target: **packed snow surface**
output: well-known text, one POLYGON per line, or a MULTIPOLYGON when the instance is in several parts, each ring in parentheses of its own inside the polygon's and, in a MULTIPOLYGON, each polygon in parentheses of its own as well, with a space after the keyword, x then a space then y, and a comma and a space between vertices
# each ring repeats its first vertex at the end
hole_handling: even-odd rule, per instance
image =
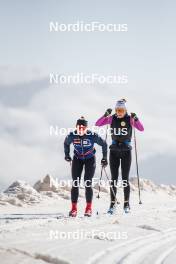
POLYGON ((81 189, 78 207, 78 216, 74 219, 68 217, 68 212, 70 208, 70 186, 60 188, 51 176, 47 175, 44 179, 38 181, 33 187, 22 181, 17 181, 11 184, 0 196, 0 248, 1 264, 39 264, 50 263, 54 264, 75 263, 81 264, 106 263, 116 263, 129 264, 134 263, 141 264, 156 263, 175 264, 176 254, 176 186, 157 185, 149 180, 143 179, 140 181, 142 200, 143 204, 139 206, 137 182, 136 178, 131 178, 131 211, 128 215, 123 212, 123 193, 120 187, 117 194, 120 203, 117 207, 116 215, 110 216, 106 214, 109 204, 109 189, 103 186, 100 195, 100 199, 96 199, 98 188, 97 184, 94 189, 93 214, 91 218, 84 217, 85 201, 83 188, 81 189))

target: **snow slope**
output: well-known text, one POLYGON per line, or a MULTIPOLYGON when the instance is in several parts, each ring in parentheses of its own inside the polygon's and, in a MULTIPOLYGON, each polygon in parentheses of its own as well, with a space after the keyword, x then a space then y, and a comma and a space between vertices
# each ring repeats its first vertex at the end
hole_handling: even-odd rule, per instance
MULTIPOLYGON (((109 195, 106 191, 102 192, 99 199, 96 198, 97 189, 94 190, 94 214, 92 218, 83 218, 85 203, 83 195, 84 191, 82 189, 79 201, 79 216, 75 219, 71 219, 67 216, 70 205, 70 201, 64 197, 69 195, 69 190, 62 190, 66 195, 61 196, 61 190, 55 190, 52 195, 48 195, 48 191, 45 184, 45 191, 37 192, 40 198, 37 203, 29 203, 22 199, 20 207, 7 202, 0 205, 0 255, 2 264, 14 264, 21 263, 25 264, 46 263, 60 264, 69 263, 87 264, 100 263, 121 263, 125 264, 138 263, 174 264, 176 257, 176 198, 174 186, 156 186, 151 182, 147 180, 142 180, 141 184, 143 205, 138 205, 138 199, 135 179, 131 179, 132 190, 131 197, 131 214, 124 214, 122 209, 123 199, 123 194, 121 190, 118 193, 118 198, 121 202, 117 209, 117 214, 113 216, 108 216, 106 212, 109 205, 109 195)), ((12 197, 9 191, 2 195, 12 197)), ((31 195, 36 194, 32 187, 31 195)), ((13 197, 19 192, 14 191, 13 197)))

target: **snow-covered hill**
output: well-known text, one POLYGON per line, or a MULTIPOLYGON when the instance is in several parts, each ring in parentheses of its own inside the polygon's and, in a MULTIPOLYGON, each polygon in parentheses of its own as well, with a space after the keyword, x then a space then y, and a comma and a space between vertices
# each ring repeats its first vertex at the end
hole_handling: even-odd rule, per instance
POLYGON ((25 204, 32 204, 40 202, 41 198, 41 197, 40 193, 35 190, 35 189, 25 182, 23 181, 19 181, 19 180, 14 182, 1 194, 0 199, 0 204, 2 205, 6 205, 11 204, 17 206, 22 206, 25 204))
MULTIPOLYGON (((12 183, 4 192, 0 194, 0 205, 6 205, 10 204, 16 206, 21 206, 32 205, 36 203, 39 203, 44 200, 48 197, 56 199, 59 197, 69 200, 70 198, 70 194, 71 186, 67 185, 60 187, 58 183, 54 178, 47 174, 43 179, 39 180, 35 183, 33 187, 27 183, 23 181, 18 180, 12 183)), ((154 184, 151 180, 145 179, 140 179, 140 185, 141 191, 146 192, 161 193, 172 196, 176 196, 176 186, 172 185, 162 185, 164 184, 158 185, 154 184)), ((130 179, 130 183, 132 192, 138 192, 138 185, 137 178, 134 177, 130 179)), ((107 193, 109 196, 109 189, 106 185, 101 187, 101 192, 107 193)), ((81 187, 80 193, 80 197, 84 197, 84 191, 81 187)), ((94 186, 95 191, 99 190, 98 189, 98 182, 94 186)), ((119 192, 122 192, 121 187, 119 192)))

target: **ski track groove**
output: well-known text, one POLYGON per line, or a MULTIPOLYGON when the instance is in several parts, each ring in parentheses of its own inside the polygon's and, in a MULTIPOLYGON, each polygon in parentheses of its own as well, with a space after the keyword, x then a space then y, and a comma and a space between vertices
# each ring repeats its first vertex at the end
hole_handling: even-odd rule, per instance
POLYGON ((32 254, 26 251, 15 248, 6 248, 0 247, 0 250, 3 250, 11 253, 14 254, 14 252, 18 253, 33 259, 37 260, 41 260, 46 263, 55 264, 69 264, 69 262, 58 258, 57 257, 53 257, 49 255, 37 253, 34 253, 32 254))
POLYGON ((176 250, 176 246, 174 244, 174 246, 165 251, 155 260, 154 264, 164 264, 166 259, 168 259, 166 258, 176 250))
MULTIPOLYGON (((137 249, 140 249, 139 246, 142 247, 145 245, 147 246, 148 244, 162 241, 163 238, 171 236, 171 239, 168 239, 167 243, 173 240, 176 240, 176 238, 175 233, 173 237, 173 232, 175 231, 176 233, 176 228, 174 228, 170 229, 164 230, 159 233, 159 231, 156 235, 156 232, 145 236, 140 236, 136 238, 120 244, 99 252, 91 257, 86 263, 87 264, 91 264, 104 263, 105 260, 107 264, 108 263, 117 263, 121 264, 138 263, 143 263, 138 261, 139 256, 137 254, 137 258, 136 255, 137 249), (116 258, 119 257, 118 253, 119 251, 114 253, 115 250, 125 247, 126 245, 125 253, 126 251, 125 255, 123 252, 122 257, 118 261, 118 263, 116 258), (130 256, 132 255, 133 253, 137 260, 129 259, 125 263, 125 259, 130 256), (138 247, 136 247, 136 243, 140 243, 138 247), (131 246, 132 248, 132 254, 128 252, 131 251, 131 246), (134 244, 135 246, 133 250, 133 248, 134 244)), ((143 255, 144 254, 146 254, 144 249, 143 255)), ((153 248, 150 247, 151 252, 153 248)), ((162 243, 165 244, 166 240, 162 243)), ((157 264, 160 263, 159 261, 157 264)), ((164 253, 163 254, 165 257, 164 253)))
MULTIPOLYGON (((152 241, 146 242, 148 243, 144 242, 144 243, 139 245, 139 247, 133 248, 131 252, 129 253, 128 253, 117 262, 119 264, 140 263, 138 264, 140 264, 144 263, 144 259, 147 257, 151 258, 153 256, 148 254, 152 254, 155 249, 157 249, 166 244, 166 245, 173 240, 174 242, 176 239, 176 238, 171 236, 171 238, 165 239, 168 237, 166 236, 167 237, 163 237, 164 241, 161 242, 161 240, 162 238, 156 238, 156 240, 151 242, 152 241)), ((152 262, 154 261, 152 258, 152 262)), ((145 262, 146 264, 146 261, 145 262)), ((149 264, 149 261, 148 262, 149 264)))

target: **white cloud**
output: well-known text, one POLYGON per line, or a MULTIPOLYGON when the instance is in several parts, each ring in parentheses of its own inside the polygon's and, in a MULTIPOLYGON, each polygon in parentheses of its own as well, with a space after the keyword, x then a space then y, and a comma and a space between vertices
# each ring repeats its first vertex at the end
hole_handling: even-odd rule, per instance
POLYGON ((42 79, 46 77, 47 76, 47 72, 45 68, 39 70, 37 67, 32 69, 29 67, 25 65, 24 67, 24 65, 20 67, 21 66, 14 66, 4 65, 0 65, 0 84, 3 85, 11 85, 23 83, 27 83, 33 81, 42 79))

